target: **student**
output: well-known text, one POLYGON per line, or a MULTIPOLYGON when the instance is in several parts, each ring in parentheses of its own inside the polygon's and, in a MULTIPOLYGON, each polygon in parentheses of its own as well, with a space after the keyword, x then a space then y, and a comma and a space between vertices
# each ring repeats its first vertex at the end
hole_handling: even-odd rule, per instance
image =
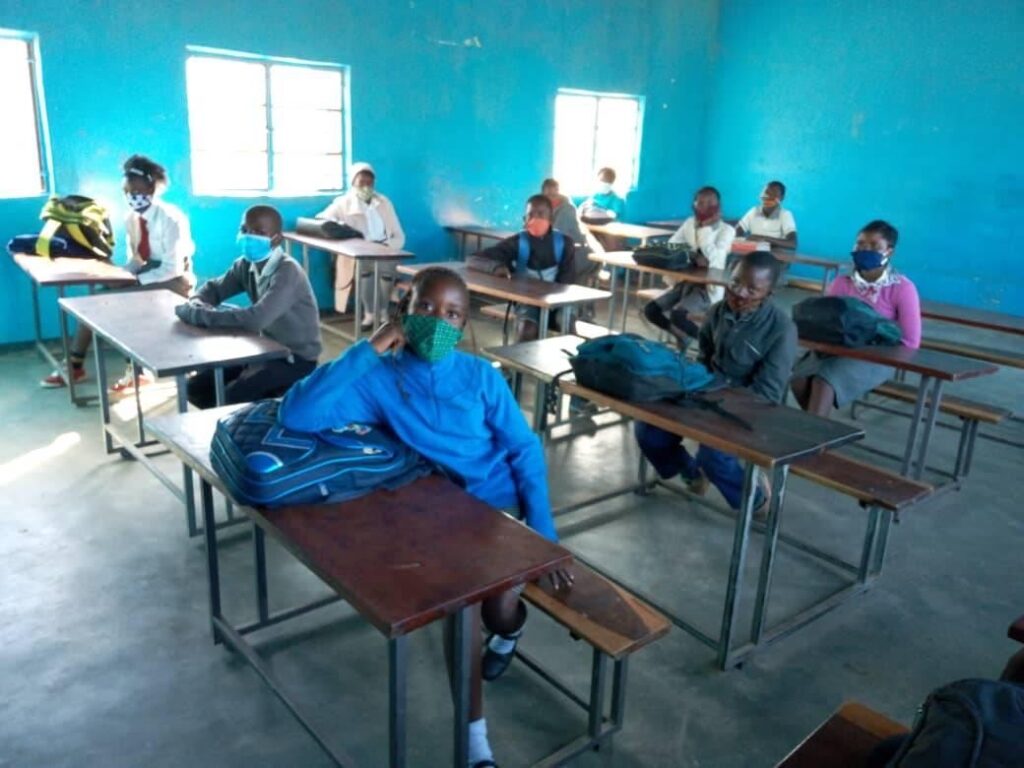
MULTIPOLYGON (((852 254, 854 268, 851 274, 840 276, 829 285, 826 295, 855 298, 872 306, 881 316, 898 324, 902 333, 902 345, 917 350, 921 339, 921 318, 919 297, 915 284, 890 266, 898 239, 898 230, 884 220, 876 220, 869 223, 858 233, 852 254)), ((894 373, 892 367, 843 357, 822 355, 810 351, 796 364, 791 390, 802 409, 827 418, 834 408, 846 405, 888 380, 894 373)))
MULTIPOLYGON (((405 243, 405 236, 391 201, 375 189, 376 172, 369 163, 359 162, 352 166, 350 176, 350 188, 345 194, 336 198, 317 218, 325 218, 349 225, 360 232, 368 240, 384 244, 395 249, 402 249, 405 243)), ((373 318, 373 299, 374 291, 372 267, 361 273, 361 300, 363 312, 361 327, 365 330, 371 328, 377 321, 382 322, 386 319, 391 287, 394 283, 397 267, 395 262, 380 262, 379 269, 380 318, 373 318)), ((354 260, 339 256, 335 261, 335 311, 345 313, 354 274, 354 260)))
POLYGON ((609 167, 604 167, 598 170, 596 191, 582 203, 580 212, 584 222, 590 219, 599 220, 612 219, 618 221, 622 221, 626 215, 625 200, 614 191, 613 186, 617 177, 615 170, 609 167))
MULTIPOLYGON (((769 252, 751 252, 743 255, 732 272, 732 281, 725 291, 725 299, 712 306, 699 332, 699 360, 713 372, 723 375, 731 386, 743 388, 775 404, 784 401, 796 353, 797 335, 794 323, 771 299, 779 264, 769 252)), ((639 446, 661 477, 667 479, 681 473, 692 493, 705 495, 709 482, 714 484, 731 508, 740 509, 744 471, 737 458, 702 444, 693 458, 683 446, 681 437, 642 422, 635 422, 635 433, 639 446)), ((755 501, 755 515, 764 516, 770 497, 770 488, 762 473, 755 501)))
MULTIPOLYGON (((165 168, 143 155, 132 155, 123 165, 123 190, 130 210, 125 219, 127 239, 127 270, 136 275, 139 284, 122 290, 147 290, 168 289, 186 297, 196 283, 191 263, 195 250, 188 220, 181 210, 159 198, 169 185, 165 168)), ((77 384, 86 378, 84 362, 92 337, 92 330, 80 323, 69 350, 70 368, 69 374, 77 384)), ((56 370, 40 382, 42 387, 53 388, 66 386, 63 371, 56 370)), ((130 364, 123 377, 110 388, 115 392, 125 392, 135 385, 130 364)), ((139 380, 140 386, 150 382, 148 375, 142 374, 139 380)))
POLYGON ((553 213, 552 218, 552 228, 570 237, 575 244, 580 245, 586 241, 581 230, 577 208, 567 196, 561 194, 559 182, 552 178, 546 178, 542 184, 541 193, 550 201, 553 213))
MULTIPOLYGON (((294 386, 283 399, 279 418, 286 427, 302 431, 320 431, 353 422, 384 426, 412 448, 461 477, 469 493, 499 509, 517 508, 530 528, 552 541, 557 541, 548 495, 545 462, 540 442, 530 429, 502 376, 483 359, 455 350, 469 316, 469 293, 464 281, 450 270, 434 267, 419 272, 390 322, 294 386)), ((516 589, 482 602, 482 622, 493 634, 480 664, 489 680, 507 669, 526 620, 526 609, 516 589)), ((471 695, 470 766, 494 765, 483 716, 481 668, 474 665, 471 695)), ((572 585, 571 572, 558 571, 551 578, 556 588, 572 585)), ((474 632, 474 659, 480 659, 480 635, 474 632)))
POLYGON ((761 205, 753 207, 740 219, 736 226, 737 234, 751 240, 766 242, 774 246, 792 249, 797 246, 797 230, 794 217, 790 211, 782 207, 782 202, 785 198, 786 188, 781 181, 770 181, 761 192, 761 205))
MULTIPOLYGON (((208 280, 188 302, 176 307, 175 312, 182 321, 196 326, 223 329, 236 329, 263 334, 289 348, 291 357, 224 369, 226 405, 282 395, 291 384, 314 370, 322 347, 317 305, 308 277, 300 265, 283 251, 282 215, 270 206, 256 205, 245 212, 237 240, 241 255, 221 277, 208 280), (222 306, 227 299, 244 292, 252 303, 244 308, 222 306)), ((188 400, 199 409, 216 405, 214 370, 205 370, 188 379, 188 400)))
MULTIPOLYGON (((570 237, 552 228, 553 211, 551 202, 546 196, 539 194, 528 198, 524 220, 524 230, 468 258, 467 263, 470 268, 506 277, 516 273, 551 282, 569 284, 575 282, 575 245, 570 237), (520 258, 521 249, 528 254, 525 260, 520 258)), ((517 337, 519 341, 538 339, 539 309, 535 307, 518 307, 517 337)), ((553 320, 557 313, 552 313, 553 320)))
MULTIPOLYGON (((706 186, 697 191, 692 202, 693 213, 669 239, 669 243, 684 245, 694 251, 694 262, 697 266, 716 269, 724 269, 735 235, 735 230, 721 220, 719 192, 714 187, 706 186)), ((666 323, 684 349, 696 329, 693 323, 682 321, 689 315, 705 312, 710 305, 723 299, 723 287, 716 285, 704 285, 682 281, 645 306, 644 313, 649 320, 664 328, 666 323)))

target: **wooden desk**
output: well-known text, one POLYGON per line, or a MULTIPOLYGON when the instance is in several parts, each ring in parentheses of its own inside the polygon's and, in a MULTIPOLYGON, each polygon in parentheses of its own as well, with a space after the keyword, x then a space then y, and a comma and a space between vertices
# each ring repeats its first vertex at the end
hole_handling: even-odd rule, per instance
POLYGON ((53 259, 38 256, 10 253, 14 262, 27 276, 31 283, 35 347, 41 357, 63 376, 72 403, 81 406, 97 398, 78 396, 74 379, 63 374, 65 361, 69 361, 70 347, 70 335, 66 315, 58 308, 58 321, 64 361, 58 361, 43 342, 42 335, 39 291, 41 287, 57 289, 58 299, 65 297, 67 287, 82 285, 87 286, 91 294, 97 286, 122 287, 138 285, 136 276, 121 267, 99 260, 60 257, 53 259))
POLYGON ((145 465, 162 483, 185 503, 189 536, 197 536, 191 471, 185 469, 182 488, 170 480, 142 449, 153 444, 147 437, 139 390, 135 389, 138 434, 136 441, 121 435, 111 423, 105 361, 101 349, 105 341, 130 360, 136 376, 143 367, 152 370, 157 377, 174 376, 176 380, 178 412, 185 412, 188 408, 186 373, 213 368, 215 374, 217 402, 223 404, 224 392, 223 368, 282 358, 291 355, 288 348, 269 338, 241 331, 220 331, 193 326, 178 320, 174 308, 185 301, 170 290, 109 293, 58 300, 62 309, 93 330, 102 433, 107 454, 119 451, 123 457, 130 455, 145 465))
POLYGON ((660 229, 667 229, 673 231, 677 230, 685 222, 685 218, 671 218, 673 219, 653 220, 645 222, 647 226, 660 229))
MULTIPOLYGON (((581 397, 634 419, 733 455, 745 464, 743 493, 739 514, 735 514, 735 531, 719 636, 713 638, 642 593, 630 588, 653 606, 670 617, 674 623, 717 651, 718 664, 723 669, 736 665, 760 647, 780 638, 821 615, 843 597, 863 589, 863 585, 854 585, 802 611, 774 630, 763 632, 779 531, 779 519, 790 464, 804 457, 813 456, 863 438, 864 431, 760 399, 741 389, 725 389, 708 395, 729 413, 746 421, 753 429, 747 430, 715 411, 685 407, 665 402, 627 402, 580 386, 568 376, 559 384, 564 393, 581 397), (770 474, 771 489, 764 547, 755 603, 750 642, 739 648, 732 648, 737 608, 739 604, 759 471, 770 474)), ((646 462, 641 462, 640 479, 634 490, 647 489, 646 462)))
POLYGON ((775 768, 864 768, 867 758, 879 743, 888 738, 907 733, 907 728, 859 703, 849 702, 844 705, 778 764, 775 768))
MULTIPOLYGON (((413 257, 413 253, 403 250, 395 249, 383 244, 359 238, 340 240, 321 238, 289 231, 283 233, 287 251, 291 256, 291 243, 301 245, 303 269, 309 274, 309 250, 314 249, 338 256, 352 259, 356 262, 353 281, 354 303, 354 329, 351 337, 337 328, 327 323, 321 323, 321 330, 357 342, 361 336, 361 319, 364 311, 361 305, 361 282, 362 264, 367 261, 373 265, 373 308, 374 323, 379 318, 380 300, 379 292, 380 262, 395 262, 413 257)), ((335 310, 340 314, 344 312, 345 307, 335 310)))
POLYGON ((982 310, 958 305, 922 300, 921 305, 921 315, 926 318, 1015 335, 1024 335, 1024 317, 986 310, 982 310))
POLYGON ((200 477, 207 560, 211 627, 215 643, 224 641, 248 661, 323 749, 338 765, 351 765, 350 759, 330 748, 286 694, 271 670, 243 636, 343 598, 388 639, 389 683, 390 766, 405 765, 407 634, 445 617, 454 624, 455 671, 454 767, 463 768, 467 764, 471 633, 481 631, 474 625, 471 607, 489 597, 570 564, 572 557, 567 550, 546 540, 438 476, 426 477, 393 491, 384 490, 344 503, 264 509, 239 507, 254 523, 258 621, 245 626, 234 626, 222 611, 217 540, 214 526, 212 489, 226 490, 210 464, 209 447, 217 420, 238 406, 155 418, 151 429, 168 448, 200 477), (328 585, 337 596, 274 614, 269 613, 264 537, 267 533, 328 585))
POLYGON ((622 238, 640 241, 640 245, 646 245, 650 239, 660 237, 668 237, 672 235, 674 230, 658 227, 616 222, 605 224, 589 224, 583 223, 583 227, 593 233, 599 233, 622 238))
POLYGON ((912 349, 901 345, 893 347, 873 346, 850 348, 816 342, 801 338, 799 342, 802 347, 820 354, 849 358, 893 367, 898 370, 919 374, 920 381, 911 424, 901 466, 901 473, 905 476, 920 479, 924 470, 932 431, 941 405, 943 383, 965 380, 994 373, 999 369, 993 364, 927 349, 912 349), (918 429, 924 413, 924 426, 918 445, 918 429), (917 461, 911 464, 916 444, 917 445, 917 461))
MULTIPOLYGON (((690 282, 705 285, 728 285, 731 281, 731 273, 727 270, 712 268, 701 268, 693 267, 683 270, 667 270, 641 265, 636 262, 631 251, 612 251, 600 253, 590 253, 588 259, 610 267, 619 267, 625 270, 623 278, 623 305, 621 315, 621 331, 625 331, 628 314, 630 273, 635 272, 658 275, 676 282, 690 282)), ((609 289, 612 297, 610 301, 608 329, 613 330, 615 306, 616 269, 611 269, 609 289)))
POLYGON ((517 275, 507 278, 472 269, 459 262, 440 262, 436 263, 399 265, 398 270, 400 274, 414 276, 425 268, 442 267, 455 272, 462 277, 471 292, 497 299, 538 308, 540 312, 539 323, 541 337, 547 334, 549 313, 552 309, 565 308, 567 317, 564 326, 570 328, 572 311, 576 305, 607 299, 611 296, 610 292, 578 285, 556 283, 525 276, 517 275))
POLYGON ((464 260, 466 255, 466 244, 469 237, 476 237, 476 251, 481 251, 483 239, 500 241, 517 234, 515 231, 478 225, 444 225, 444 229, 456 237, 458 244, 458 256, 460 260, 464 260))

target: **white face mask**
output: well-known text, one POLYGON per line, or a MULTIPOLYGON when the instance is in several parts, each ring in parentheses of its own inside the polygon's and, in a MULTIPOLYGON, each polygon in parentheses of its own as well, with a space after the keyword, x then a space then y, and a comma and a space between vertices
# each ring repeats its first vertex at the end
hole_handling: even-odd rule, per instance
POLYGON ((608 182, 603 182, 599 181, 597 185, 597 190, 598 194, 608 194, 612 192, 612 183, 608 182))
POLYGON ((365 203, 369 203, 374 196, 375 192, 374 187, 370 186, 365 186, 361 187, 356 187, 355 190, 356 196, 365 203))

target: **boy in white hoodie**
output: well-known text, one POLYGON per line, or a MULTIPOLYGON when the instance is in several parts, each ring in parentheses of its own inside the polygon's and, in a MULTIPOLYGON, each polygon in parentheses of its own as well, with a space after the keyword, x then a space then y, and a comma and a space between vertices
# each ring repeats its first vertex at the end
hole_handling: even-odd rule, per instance
MULTIPOLYGON (((381 243, 400 250, 405 244, 405 236, 391 201, 375 189, 375 171, 369 163, 359 162, 352 166, 350 174, 350 189, 343 195, 338 197, 323 211, 316 216, 348 225, 359 231, 365 239, 381 243)), ((372 317, 373 299, 372 269, 361 274, 361 300, 364 311, 360 326, 367 329, 386 320, 388 311, 388 298, 394 281, 396 262, 381 262, 380 267, 380 283, 377 287, 382 298, 379 318, 372 317)), ((346 309, 354 272, 354 261, 343 257, 335 259, 335 310, 341 314, 346 309)))

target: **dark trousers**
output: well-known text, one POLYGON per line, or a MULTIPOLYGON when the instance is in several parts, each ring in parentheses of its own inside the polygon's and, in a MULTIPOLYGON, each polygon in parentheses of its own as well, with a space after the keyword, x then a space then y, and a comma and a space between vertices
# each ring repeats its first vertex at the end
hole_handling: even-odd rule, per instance
MULTIPOLYGON (((316 361, 297 359, 290 363, 286 360, 275 360, 244 366, 233 366, 224 368, 225 394, 225 404, 245 403, 265 398, 278 397, 284 394, 292 384, 312 372, 316 367, 316 361)), ((216 406, 215 375, 211 369, 199 372, 190 378, 187 385, 187 396, 190 403, 200 409, 210 408, 216 406)))

